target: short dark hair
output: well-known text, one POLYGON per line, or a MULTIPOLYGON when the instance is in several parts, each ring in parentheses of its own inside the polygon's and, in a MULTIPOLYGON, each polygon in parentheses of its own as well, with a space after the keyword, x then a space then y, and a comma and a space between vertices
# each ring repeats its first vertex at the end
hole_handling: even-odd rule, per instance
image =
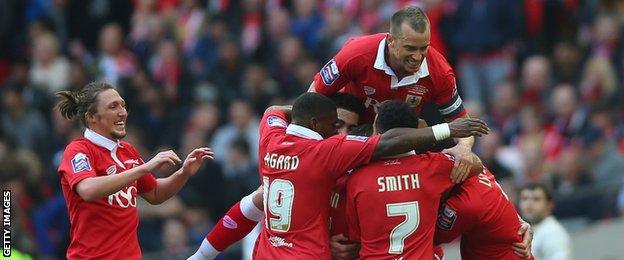
POLYGON ((357 114, 361 117, 362 116, 364 111, 364 107, 361 101, 359 100, 354 96, 350 94, 341 92, 338 92, 331 96, 330 97, 330 98, 335 104, 337 108, 341 108, 357 114))
POLYGON ((328 115, 332 113, 336 113, 336 106, 332 100, 325 96, 317 93, 310 92, 306 92, 295 99, 294 103, 292 107, 292 115, 293 123, 297 122, 299 123, 307 121, 313 117, 319 118, 328 115))
POLYGON ((60 91, 54 94, 62 100, 56 105, 63 117, 70 120, 77 116, 83 125, 86 127, 86 121, 85 114, 86 112, 95 113, 97 108, 97 97, 99 93, 109 89, 115 89, 111 84, 104 82, 91 82, 78 91, 60 91))
POLYGON ((406 21, 410 27, 417 32, 422 33, 428 28, 429 24, 429 20, 423 10, 418 7, 414 7, 408 6, 398 11, 392 15, 390 25, 390 34, 395 37, 401 37, 401 25, 406 21))
POLYGON ((366 136, 370 136, 369 137, 373 135, 373 129, 372 124, 363 124, 356 126, 347 133, 350 135, 366 136))
POLYGON ((553 200, 553 195, 551 190, 549 186, 543 183, 537 182, 532 182, 534 183, 529 183, 521 187, 520 192, 520 193, 525 190, 542 190, 545 195, 546 200, 550 202, 554 201, 553 200))
POLYGON ((418 128, 419 117, 418 116, 412 107, 410 107, 407 103, 400 101, 392 101, 388 100, 390 101, 385 101, 380 104, 377 110, 377 117, 375 122, 375 126, 379 132, 385 132, 393 128, 405 127, 406 128, 418 128))

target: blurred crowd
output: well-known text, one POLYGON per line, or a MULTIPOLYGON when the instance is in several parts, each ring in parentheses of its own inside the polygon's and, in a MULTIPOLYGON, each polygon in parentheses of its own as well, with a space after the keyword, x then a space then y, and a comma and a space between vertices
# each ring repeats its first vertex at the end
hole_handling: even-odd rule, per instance
MULTIPOLYGON (((307 89, 316 72, 353 36, 387 31, 390 15, 405 5, 417 5, 426 10, 432 24, 432 46, 443 52, 456 71, 459 90, 471 115, 485 119, 494 132, 477 140, 475 149, 513 200, 517 199, 517 187, 529 182, 546 182, 555 192, 557 218, 581 218, 594 221, 624 214, 624 38, 624 2, 616 0, 403 0, 239 0, 5 0, 0 3, 0 182, 13 191, 14 248, 41 257, 64 258, 68 237, 68 218, 56 171, 65 144, 83 133, 79 124, 64 120, 54 108, 56 90, 78 89, 94 79, 113 82, 127 102, 129 111, 127 139, 148 159, 158 151, 171 148, 185 156, 192 148, 208 144, 216 153, 216 158, 195 175, 178 195, 161 206, 139 205, 140 222, 139 237, 144 254, 166 259, 190 256, 217 218, 234 203, 260 185, 257 172, 258 118, 270 104, 284 104, 307 89)), ((430 125, 440 118, 425 112, 430 125)), ((222 258, 238 258, 236 249, 222 258)))

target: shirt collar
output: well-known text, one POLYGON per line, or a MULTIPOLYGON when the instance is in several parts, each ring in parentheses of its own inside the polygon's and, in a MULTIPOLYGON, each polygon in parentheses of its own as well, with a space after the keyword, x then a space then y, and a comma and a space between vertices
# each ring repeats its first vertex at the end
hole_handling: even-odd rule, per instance
POLYGON ((119 140, 115 141, 109 139, 103 136, 88 128, 85 129, 84 136, 85 138, 97 145, 105 148, 110 151, 112 151, 118 147, 119 146, 120 146, 119 140))
POLYGON ((426 58, 424 58, 418 71, 414 75, 408 76, 404 78, 400 81, 396 78, 396 75, 390 66, 386 63, 385 58, 386 38, 383 38, 379 43, 376 57, 374 65, 374 68, 384 71, 388 75, 392 76, 391 88, 397 88, 402 86, 411 85, 417 83, 419 79, 429 76, 428 64, 426 58))
POLYGON ((289 124, 286 130, 286 134, 294 135, 300 137, 308 139, 319 140, 323 140, 323 137, 318 133, 308 128, 299 125, 293 124, 289 124))

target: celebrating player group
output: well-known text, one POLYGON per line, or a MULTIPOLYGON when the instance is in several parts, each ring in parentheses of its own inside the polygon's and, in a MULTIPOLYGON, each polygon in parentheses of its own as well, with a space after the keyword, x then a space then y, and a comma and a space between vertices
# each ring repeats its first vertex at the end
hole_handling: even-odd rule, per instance
MULTIPOLYGON (((469 117, 458 93, 454 73, 445 58, 430 45, 430 23, 423 10, 407 6, 392 15, 389 32, 359 37, 350 40, 315 76, 308 92, 299 96, 292 106, 268 107, 260 121, 259 158, 260 187, 234 205, 209 233, 191 259, 211 259, 247 234, 260 222, 262 228, 253 253, 255 259, 443 259, 443 250, 439 245, 461 237, 461 256, 466 259, 530 259, 531 228, 520 217, 492 174, 472 151, 475 136, 487 135, 490 130, 482 120, 469 117), (429 127, 419 118, 423 105, 435 104, 447 122, 429 127), (415 153, 452 138, 456 145, 441 152, 415 153)), ((140 195, 151 203, 157 204, 174 195, 205 161, 212 158, 212 150, 200 147, 190 153, 178 171, 164 179, 155 179, 150 172, 165 164, 177 165, 183 161, 172 151, 162 152, 145 164, 131 145, 120 141, 125 135, 126 103, 111 86, 92 84, 79 93, 59 93, 64 99, 60 107, 67 119, 78 116, 87 128, 84 135, 67 146, 59 172, 71 219, 71 241, 67 256, 71 259, 139 259, 141 255, 137 240, 136 194, 140 195)))
POLYGON ((250 232, 257 222, 262 221, 262 230, 254 249, 254 259, 422 259, 443 258, 443 252, 439 244, 449 242, 461 235, 461 255, 467 259, 532 259, 530 252, 531 229, 519 216, 491 173, 471 151, 475 136, 487 134, 489 130, 481 120, 469 118, 458 92, 453 71, 443 56, 430 46, 430 25, 427 17, 420 8, 407 7, 392 15, 389 33, 370 35, 352 39, 315 75, 308 93, 297 98, 292 107, 274 107, 267 109, 260 123, 259 163, 261 187, 232 207, 208 235, 191 259, 211 259, 250 232), (435 104, 448 123, 425 127, 418 116, 426 102, 435 104), (456 138, 457 145, 438 153, 431 152, 416 154, 413 150, 422 150, 449 138, 456 138), (223 225, 223 218, 238 225, 223 225))

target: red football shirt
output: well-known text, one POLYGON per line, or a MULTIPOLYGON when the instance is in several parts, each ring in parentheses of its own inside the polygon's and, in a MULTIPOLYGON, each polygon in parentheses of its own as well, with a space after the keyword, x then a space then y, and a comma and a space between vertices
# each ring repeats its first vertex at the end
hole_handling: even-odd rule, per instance
POLYGON ((287 126, 285 115, 279 111, 267 111, 260 123, 260 144, 259 153, 260 157, 259 168, 264 190, 263 198, 265 215, 263 228, 254 248, 254 259, 330 259, 329 238, 329 203, 331 190, 339 177, 345 174, 348 170, 369 162, 379 139, 378 136, 369 138, 365 137, 338 135, 324 139, 317 133, 307 128, 291 124, 287 126))
POLYGON ((441 206, 437 222, 436 241, 440 243, 449 243, 461 235, 461 257, 467 259, 520 259, 512 250, 513 243, 522 241, 522 237, 517 233, 521 225, 517 212, 512 202, 508 200, 507 196, 496 181, 494 175, 486 169, 483 173, 475 178, 470 178, 454 188, 448 200, 441 206))
POLYGON ((332 190, 330 202, 330 225, 330 232, 331 236, 341 234, 347 236, 348 232, 346 219, 345 212, 345 193, 346 183, 350 175, 344 175, 339 178, 336 183, 332 190))
POLYGON ((360 259, 431 259, 434 253, 433 248, 436 215, 442 193, 453 186, 449 176, 454 164, 453 158, 441 153, 424 153, 389 159, 372 163, 357 170, 348 179, 346 189, 346 214, 349 231, 349 239, 361 243, 360 259))
POLYGON ((73 140, 65 149, 58 171, 70 218, 70 243, 66 255, 68 259, 141 259, 141 253, 137 237, 138 217, 136 207, 136 195, 151 191, 156 185, 156 179, 149 173, 112 195, 90 202, 85 201, 77 194, 75 187, 82 180, 91 177, 119 174, 126 170, 144 164, 140 156, 133 146, 123 141, 115 142, 87 129, 83 137, 73 140))
POLYGON ((314 77, 315 91, 325 95, 330 95, 341 90, 357 97, 362 101, 366 109, 366 114, 360 123, 372 123, 375 113, 375 107, 381 102, 388 100, 395 100, 404 101, 414 107, 417 112, 421 111, 423 104, 434 102, 444 117, 451 120, 463 116, 467 113, 458 94, 454 72, 443 56, 431 46, 418 72, 399 81, 395 74, 386 62, 384 53, 387 47, 385 33, 352 38, 345 45, 314 77))

